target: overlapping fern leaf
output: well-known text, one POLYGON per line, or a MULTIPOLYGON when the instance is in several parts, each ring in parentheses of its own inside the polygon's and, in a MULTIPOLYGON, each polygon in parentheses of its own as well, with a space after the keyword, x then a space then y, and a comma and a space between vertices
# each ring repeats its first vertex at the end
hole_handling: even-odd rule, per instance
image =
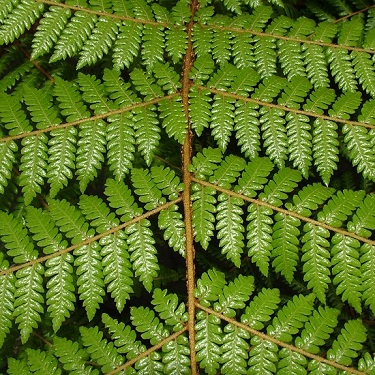
POLYGON ((373 321, 375 312, 375 65, 375 10, 370 0, 316 0, 303 3, 290 0, 175 0, 169 1, 138 0, 3 0, 0 4, 0 300, 0 371, 9 374, 231 374, 373 374, 375 370, 373 321))

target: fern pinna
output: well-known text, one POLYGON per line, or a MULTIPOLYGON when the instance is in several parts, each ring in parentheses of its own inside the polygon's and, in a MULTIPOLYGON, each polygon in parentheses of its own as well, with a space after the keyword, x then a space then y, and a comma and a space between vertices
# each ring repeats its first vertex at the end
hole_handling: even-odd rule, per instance
POLYGON ((291 0, 101 0, 3 0, 0 4, 0 254, 0 369, 7 374, 299 374, 375 374, 374 344, 375 284, 375 66, 375 5, 369 0, 339 0, 298 2, 291 0))

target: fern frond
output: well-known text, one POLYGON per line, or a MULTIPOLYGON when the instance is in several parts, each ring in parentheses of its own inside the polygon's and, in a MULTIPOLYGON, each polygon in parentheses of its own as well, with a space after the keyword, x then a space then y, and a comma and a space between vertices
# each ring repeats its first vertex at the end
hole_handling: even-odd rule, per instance
POLYGON ((374 264, 375 248, 373 245, 363 244, 360 250, 361 257, 360 258, 361 265, 362 285, 362 299, 365 305, 370 307, 373 313, 375 310, 375 300, 374 296, 375 291, 374 288, 375 272, 374 274, 375 266, 374 264))
POLYGON ((27 30, 31 28, 31 27, 39 17, 44 8, 44 4, 36 2, 32 0, 23 0, 14 6, 11 11, 7 16, 2 23, 0 27, 0 45, 12 43, 15 39, 19 37, 27 30))
POLYGON ((82 92, 82 98, 86 103, 90 104, 90 108, 94 111, 95 114, 102 114, 110 111, 116 108, 111 101, 106 98, 106 94, 105 89, 100 80, 95 77, 96 76, 80 73, 78 73, 78 77, 77 81, 79 85, 82 92))
POLYGON ((155 307, 155 311, 159 313, 160 318, 164 320, 166 325, 172 327, 173 331, 177 332, 177 331, 181 330, 188 319, 188 315, 186 311, 186 307, 184 303, 180 303, 178 306, 178 298, 176 294, 168 294, 166 290, 162 290, 158 288, 154 290, 153 296, 152 303, 155 307))
POLYGON ((178 205, 173 205, 167 209, 161 211, 158 217, 158 225, 161 230, 164 230, 164 240, 168 241, 169 246, 173 248, 175 252, 179 252, 184 258, 186 256, 185 251, 186 240, 185 239, 185 231, 183 219, 182 214, 178 210, 178 205))
POLYGON ((248 205, 248 215, 246 220, 248 221, 247 232, 247 241, 248 255, 257 266, 263 275, 268 276, 269 263, 272 249, 272 227, 273 221, 271 217, 273 211, 268 207, 256 205, 248 205))
POLYGON ((29 368, 29 370, 35 373, 42 373, 54 375, 59 375, 62 373, 58 367, 58 363, 56 359, 52 355, 52 354, 38 349, 36 350, 27 347, 26 352, 27 357, 27 361, 29 368))
POLYGON ((110 207, 115 208, 118 216, 122 215, 120 219, 123 223, 124 222, 128 221, 135 217, 141 215, 142 211, 134 200, 134 198, 130 190, 124 182, 119 182, 112 179, 107 179, 106 183, 105 194, 108 198, 109 203, 110 207))
POLYGON ((181 88, 181 84, 179 81, 179 77, 176 71, 167 64, 156 63, 153 72, 157 81, 159 86, 163 88, 168 94, 172 94, 177 92, 181 88))
POLYGON ((33 260, 37 259, 38 255, 38 251, 34 247, 32 242, 31 242, 26 229, 23 226, 19 220, 11 214, 8 214, 0 210, 0 236, 4 246, 7 250, 7 254, 11 257, 13 262, 18 264, 27 262, 33 260))
POLYGON ((322 209, 318 214, 318 220, 324 222, 329 225, 335 227, 341 227, 343 222, 347 219, 350 214, 359 206, 364 197, 364 191, 345 190, 339 191, 324 205, 322 209))
POLYGON ((121 70, 125 68, 129 68, 130 65, 138 54, 140 49, 141 38, 143 26, 141 24, 135 23, 128 21, 124 21, 119 27, 118 35, 114 43, 113 50, 113 61, 115 69, 121 70))
POLYGON ((282 200, 284 200, 288 197, 286 193, 292 192, 297 185, 297 183, 301 181, 302 177, 299 171, 288 168, 285 168, 280 170, 274 175, 272 180, 266 185, 263 192, 259 195, 259 199, 266 201, 271 204, 275 206, 282 206, 282 200))
POLYGON ((75 167, 76 140, 77 130, 75 127, 69 127, 64 129, 57 129, 50 132, 51 137, 49 140, 48 145, 49 161, 47 169, 47 173, 48 183, 51 185, 50 194, 53 199, 62 188, 68 185, 68 180, 74 176, 72 171, 75 167))
POLYGON ((197 280, 197 284, 196 288, 194 292, 194 296, 199 299, 200 304, 207 307, 210 306, 210 301, 218 301, 219 296, 222 292, 225 285, 226 285, 225 276, 223 273, 213 268, 202 274, 202 276, 197 280))
POLYGON ((77 89, 75 85, 60 78, 61 77, 56 77, 55 80, 54 91, 54 95, 56 96, 59 103, 59 107, 62 115, 66 117, 67 122, 71 122, 83 119, 84 118, 90 117, 90 114, 83 102, 80 94, 77 89))
POLYGON ((212 39, 212 55, 217 64, 221 65, 225 65, 229 60, 231 56, 231 43, 232 35, 231 31, 216 29, 213 34, 212 39))
POLYGON ((301 189, 297 194, 292 197, 293 201, 293 204, 289 202, 285 205, 287 209, 294 211, 303 216, 307 217, 311 216, 313 210, 317 210, 320 205, 324 203, 327 199, 331 197, 334 191, 334 188, 329 188, 324 186, 319 183, 314 183, 306 186, 301 189))
POLYGON ((277 72, 276 67, 277 63, 276 44, 276 39, 271 37, 262 37, 254 38, 255 42, 254 47, 254 56, 255 64, 257 71, 261 76, 265 77, 269 77, 273 75, 277 72))
MULTIPOLYGON (((282 67, 284 73, 290 81, 294 77, 302 77, 306 75, 305 71, 303 58, 300 44, 295 42, 290 41, 278 40, 280 66, 282 67)), ((312 33, 314 29, 315 23, 314 21, 305 17, 300 17, 293 23, 292 27, 287 35, 291 37, 298 38, 305 38, 312 33)))
POLYGON ((331 121, 317 118, 314 122, 313 139, 312 138, 313 148, 313 157, 314 163, 324 183, 328 185, 335 169, 337 169, 338 155, 339 152, 338 147, 339 143, 337 137, 337 124, 331 121))
POLYGON ((158 272, 159 268, 156 256, 157 251, 154 245, 155 241, 153 238, 153 234, 149 226, 152 224, 146 219, 141 220, 141 221, 126 227, 125 232, 128 236, 127 241, 129 247, 130 259, 136 276, 138 276, 146 289, 146 290, 150 292, 152 288, 153 279, 158 276, 158 272))
POLYGON ((324 50, 321 46, 315 45, 304 44, 302 48, 304 60, 306 65, 306 71, 307 77, 314 86, 315 88, 319 88, 328 87, 330 82, 329 77, 328 68, 325 62, 325 55, 324 50))
POLYGON ((35 264, 32 266, 18 270, 16 274, 16 279, 15 286, 16 290, 14 295, 15 299, 13 315, 20 331, 21 337, 21 341, 23 344, 27 342, 34 328, 37 328, 39 322, 41 322, 41 315, 45 309, 43 308, 44 302, 43 293, 44 295, 43 277, 44 267, 40 264, 35 264))
POLYGON ((234 115, 234 120, 235 124, 234 129, 236 133, 236 137, 238 141, 238 145, 241 146, 241 151, 247 158, 253 159, 257 157, 260 150, 260 123, 258 117, 258 105, 254 103, 238 100, 240 101, 236 101, 236 107, 234 115))
POLYGON ((358 351, 363 347, 362 343, 365 342, 367 336, 366 333, 367 331, 363 324, 360 320, 349 320, 345 324, 336 340, 332 343, 332 348, 328 350, 327 354, 327 358, 334 361, 348 366, 352 363, 352 359, 358 357, 358 351))
POLYGON ((264 141, 263 145, 266 149, 266 153, 270 158, 279 168, 283 168, 285 165, 285 161, 287 158, 288 142, 286 132, 285 124, 284 115, 284 111, 276 108, 271 108, 263 107, 260 111, 261 116, 260 119, 262 133, 264 141))
POLYGON ((211 108, 210 101, 211 103, 210 92, 208 89, 200 89, 195 86, 193 86, 190 91, 189 96, 189 101, 190 105, 189 108, 189 112, 191 119, 192 128, 198 136, 201 136, 204 129, 208 127, 211 120, 211 108))
POLYGON ((99 371, 87 365, 86 361, 87 357, 87 353, 83 349, 79 347, 78 342, 74 342, 65 338, 55 336, 53 340, 54 348, 54 354, 58 357, 59 361, 63 366, 66 371, 70 371, 70 373, 76 375, 81 374, 94 375, 98 375, 99 371))
POLYGON ((153 25, 145 24, 143 28, 143 41, 141 49, 141 53, 144 63, 149 71, 152 71, 156 63, 163 61, 164 47, 164 38, 165 36, 162 28, 153 25))
POLYGON ((299 257, 298 258, 299 247, 297 246, 299 242, 298 239, 300 232, 298 228, 300 225, 300 219, 280 213, 275 214, 275 223, 273 227, 271 256, 274 258, 272 264, 276 271, 281 273, 290 284, 293 279, 294 272, 295 272, 299 257))
POLYGON ((372 195, 366 195, 365 199, 361 202, 358 208, 353 216, 351 221, 347 225, 349 230, 354 232, 361 236, 368 238, 371 234, 371 230, 375 230, 375 217, 374 215, 375 195, 371 194, 372 195))
POLYGON ((278 312, 277 316, 272 319, 272 324, 267 327, 267 332, 268 334, 285 342, 292 342, 292 335, 297 333, 298 331, 308 319, 314 309, 313 305, 315 297, 313 294, 305 296, 301 295, 295 296, 278 312))
POLYGON ((5 142, 1 142, 0 145, 0 194, 3 194, 8 184, 11 177, 11 173, 13 165, 16 159, 15 154, 18 150, 17 144, 13 141, 9 141, 5 142))
POLYGON ((250 338, 250 334, 246 331, 241 328, 235 326, 231 324, 229 324, 224 327, 224 333, 223 342, 221 347, 222 353, 222 361, 221 374, 247 374, 246 369, 247 371, 248 347, 249 349, 248 339, 250 338))
MULTIPOLYGON (((55 258, 48 259, 46 263, 46 270, 45 274, 49 279, 46 285, 47 289, 46 300, 48 307, 47 311, 51 314, 54 331, 58 331, 63 321, 70 316, 70 312, 74 310, 74 304, 76 300, 75 293, 75 287, 73 281, 73 256, 68 253, 55 258)), ((43 253, 50 254, 59 251, 67 247, 67 243, 62 237, 58 230, 46 212, 30 206, 27 210, 26 221, 28 226, 33 234, 33 238, 37 243, 39 247, 43 248, 43 253)))
POLYGON ((375 70, 371 61, 371 57, 368 53, 362 52, 352 51, 353 63, 355 70, 356 76, 359 82, 367 93, 374 97, 375 95, 375 70))
POLYGON ((209 147, 210 148, 204 148, 202 151, 192 158, 192 164, 188 167, 189 171, 195 174, 196 178, 205 180, 208 178, 205 176, 211 176, 219 163, 222 161, 222 154, 221 150, 217 148, 213 148, 209 147))
POLYGON ((26 375, 30 373, 30 371, 27 365, 26 359, 25 358, 22 360, 17 360, 13 358, 9 358, 8 361, 8 367, 9 365, 8 371, 10 375, 26 375))
POLYGON ((25 61, 14 69, 7 73, 7 75, 0 80, 0 88, 1 92, 5 92, 9 89, 14 88, 19 82, 20 81, 32 76, 34 66, 31 61, 25 61))
POLYGON ((102 372, 108 372, 115 369, 121 365, 124 361, 121 355, 118 354, 112 342, 108 342, 107 339, 103 338, 103 332, 99 331, 98 327, 89 327, 89 328, 82 326, 80 330, 83 345, 87 347, 87 351, 90 355, 91 359, 101 367, 102 372))
POLYGON ((155 106, 150 106, 148 107, 140 107, 134 110, 134 119, 135 135, 136 143, 147 164, 150 165, 156 149, 159 143, 160 138, 160 134, 159 121, 155 110, 155 106))
POLYGON ((357 83, 355 73, 351 63, 351 57, 346 49, 338 48, 332 48, 328 47, 326 51, 328 61, 330 65, 331 73, 340 89, 344 91, 355 92, 357 88, 357 83))
POLYGON ((218 201, 216 219, 217 223, 216 228, 218 230, 217 237, 220 240, 219 245, 222 250, 222 254, 226 254, 227 259, 231 260, 239 268, 241 264, 241 255, 243 251, 244 243, 243 244, 244 234, 243 236, 244 228, 242 224, 242 219, 243 211, 241 207, 244 203, 242 199, 235 197, 227 196, 229 195, 223 193, 218 196, 218 201))
POLYGON ((241 317, 241 322, 245 324, 254 329, 260 330, 264 328, 264 323, 269 321, 274 312, 277 308, 280 301, 280 293, 279 289, 270 289, 262 288, 262 290, 255 296, 247 307, 241 317))
POLYGON ((332 273, 334 277, 333 284, 337 286, 337 294, 342 294, 342 300, 350 303, 359 314, 361 311, 361 297, 362 293, 361 286, 361 274, 359 258, 359 250, 360 244, 358 240, 336 233, 331 240, 333 245, 331 250, 332 256, 332 273))
POLYGON ((184 26, 179 28, 171 28, 166 30, 165 35, 166 51, 171 58, 174 64, 178 63, 182 60, 187 48, 186 32, 184 26))
POLYGON ((212 114, 210 127, 212 130, 212 134, 218 145, 220 149, 224 152, 226 149, 230 140, 230 137, 233 130, 234 122, 234 101, 232 98, 226 97, 219 95, 215 95, 211 110, 212 114))
POLYGON ((85 191, 89 183, 97 176, 97 172, 101 167, 104 160, 104 156, 106 147, 106 141, 105 137, 106 133, 106 122, 99 120, 87 122, 80 125, 79 138, 77 145, 76 172, 82 194, 85 191))
POLYGON ((160 117, 163 119, 162 124, 163 128, 165 128, 167 134, 170 138, 174 138, 178 143, 183 144, 187 133, 187 124, 183 106, 180 98, 179 97, 168 100, 163 100, 159 102, 160 117))
POLYGON ((236 68, 231 64, 226 64, 222 66, 221 66, 219 70, 214 73, 210 78, 207 84, 208 87, 217 89, 218 90, 225 90, 229 87, 230 87, 232 83, 236 77, 238 73, 238 69, 236 68))
POLYGON ((177 339, 169 342, 162 347, 163 355, 162 360, 164 364, 164 372, 172 374, 173 373, 184 375, 188 375, 191 373, 189 353, 190 353, 188 346, 189 341, 186 336, 180 335, 177 339))
POLYGON ((267 181, 267 177, 275 166, 272 163, 268 158, 255 158, 250 162, 246 165, 245 169, 242 173, 241 178, 239 178, 238 183, 234 190, 239 193, 249 197, 253 197, 256 196, 256 191, 261 190, 267 181))
POLYGON ((254 280, 253 276, 246 276, 240 275, 228 284, 224 286, 222 292, 219 296, 218 301, 214 305, 215 311, 219 312, 229 317, 234 317, 236 313, 234 309, 241 309, 245 307, 245 304, 254 290, 254 280))
POLYGON ((151 169, 151 174, 152 178, 156 185, 163 195, 168 196, 169 199, 176 199, 183 190, 185 185, 180 181, 180 179, 172 169, 168 167, 160 166, 152 166, 151 169))
POLYGON ((364 177, 369 179, 375 181, 375 153, 373 148, 371 145, 371 137, 367 129, 363 127, 359 126, 355 126, 344 124, 342 131, 345 136, 344 141, 347 145, 349 156, 352 161, 353 165, 357 167, 358 172, 363 174, 364 177))
MULTIPOLYGON (((13 320, 14 302, 15 286, 16 276, 12 273, 0 276, 0 348, 3 347, 7 334, 9 333, 12 326, 13 320)), ((1 271, 5 270, 9 268, 9 262, 3 259, 3 255, 1 253, 0 258, 1 261, 0 266, 1 271)))
POLYGON ((330 337, 332 333, 338 322, 338 318, 340 311, 326 306, 324 307, 320 306, 313 313, 310 317, 299 337, 297 337, 295 341, 296 347, 306 350, 311 353, 318 354, 320 350, 319 347, 323 345, 330 337))
POLYGON ((68 57, 73 57, 79 53, 94 28, 98 18, 95 14, 93 14, 77 10, 71 18, 69 23, 63 29, 55 47, 54 52, 50 58, 50 62, 55 62, 62 59, 64 60, 68 57))
POLYGON ((111 123, 107 127, 106 137, 107 145, 107 155, 109 167, 115 176, 116 180, 120 181, 128 174, 132 167, 134 158, 135 148, 134 146, 135 142, 135 135, 133 127, 134 123, 132 114, 127 112, 119 115, 110 116, 107 120, 111 123))
POLYGON ((233 40, 232 48, 233 62, 236 67, 241 69, 250 67, 251 68, 255 68, 255 64, 253 50, 253 44, 252 44, 254 40, 252 35, 249 33, 232 32, 233 40))
POLYGON ((286 375, 292 373, 297 375, 303 375, 307 373, 305 368, 307 364, 307 360, 304 356, 299 353, 295 352, 288 348, 282 348, 279 353, 278 372, 281 375, 286 375))
POLYGON ((44 129, 54 125, 58 125, 61 121, 57 109, 53 105, 53 103, 50 97, 47 93, 30 86, 26 85, 23 87, 24 93, 24 99, 28 109, 31 115, 32 120, 36 125, 36 129, 44 129))
MULTIPOLYGON (((104 282, 107 286, 107 290, 115 300, 118 311, 122 311, 126 302, 130 298, 129 294, 133 292, 132 286, 133 284, 131 266, 129 260, 128 247, 122 232, 117 232, 112 235, 106 236, 100 239, 102 261, 104 282)), ((92 220, 91 225, 95 227, 98 233, 102 233, 118 225, 119 221, 100 198, 93 196, 82 195, 79 204, 80 208, 87 219, 92 220)))
POLYGON ((196 322, 195 326, 196 334, 196 344, 195 346, 197 361, 200 367, 205 370, 208 375, 215 375, 220 366, 222 350, 220 346, 223 344, 223 336, 219 318, 204 311, 198 311, 196 314, 196 322))
POLYGON ((266 375, 271 375, 276 373, 276 366, 278 359, 278 348, 276 344, 266 340, 262 339, 257 336, 253 336, 251 340, 251 344, 252 346, 249 354, 249 358, 248 365, 249 365, 248 374, 255 375, 261 372, 266 375))
POLYGON ((36 32, 33 39, 31 58, 36 59, 41 56, 47 53, 51 50, 52 46, 58 39, 61 34, 65 28, 71 15, 70 9, 62 8, 55 6, 51 6, 48 12, 45 12, 42 19, 41 19, 36 32))
MULTIPOLYGON (((99 305, 103 301, 102 297, 105 295, 100 252, 100 245, 96 242, 92 242, 74 250, 75 260, 75 264, 77 268, 76 272, 78 276, 77 280, 78 292, 86 310, 89 320, 92 320, 99 305)), ((49 212, 52 217, 61 231, 65 233, 68 238, 72 238, 72 244, 79 243, 93 235, 93 230, 89 228, 87 223, 79 210, 71 205, 65 200, 49 200, 49 212)))
POLYGON ((375 362, 372 356, 367 351, 359 361, 358 364, 358 369, 361 371, 367 372, 367 373, 371 374, 375 367, 375 362))
POLYGON ((115 103, 116 108, 123 108, 139 102, 141 101, 136 95, 130 88, 130 83, 125 81, 121 76, 119 71, 115 69, 104 69, 103 79, 105 88, 107 94, 115 103))
POLYGON ((191 198, 192 202, 192 220, 194 231, 195 241, 200 242, 201 246, 205 249, 208 247, 210 240, 213 235, 215 217, 213 215, 216 211, 215 205, 217 201, 215 196, 216 192, 213 188, 208 187, 204 187, 198 184, 192 184, 192 193, 191 198))
POLYGON ((133 325, 137 331, 141 333, 141 337, 145 340, 150 340, 151 345, 155 345, 161 341, 169 335, 169 332, 155 315, 152 309, 141 307, 132 307, 130 313, 130 318, 133 325))
POLYGON ((80 56, 77 65, 77 70, 87 65, 92 65, 108 53, 110 48, 112 47, 113 43, 116 38, 120 24, 120 23, 108 17, 100 17, 96 23, 88 38, 84 43, 80 52, 80 56))
POLYGON ((0 117, 4 127, 9 131, 9 135, 15 135, 29 132, 33 130, 31 125, 24 112, 18 99, 13 95, 8 95, 0 92, 0 117))
POLYGON ((319 300, 325 303, 326 299, 326 292, 331 281, 330 274, 331 276, 330 267, 331 265, 329 248, 330 244, 327 238, 329 238, 330 234, 328 230, 310 223, 306 223, 303 229, 305 233, 302 238, 302 252, 304 253, 301 259, 304 263, 303 267, 304 279, 307 283, 307 287, 313 291, 319 300))
POLYGON ((22 155, 20 168, 21 175, 19 184, 24 187, 22 189, 24 196, 25 204, 29 204, 37 194, 41 192, 41 187, 44 183, 47 172, 47 164, 46 162, 48 149, 47 148, 47 138, 45 134, 41 134, 34 136, 26 137, 22 139, 22 147, 21 153, 22 155))
POLYGON ((145 210, 151 210, 155 208, 160 205, 164 204, 166 201, 164 197, 162 197, 162 192, 158 188, 155 182, 153 181, 152 176, 147 169, 133 168, 131 176, 132 183, 135 189, 134 191, 139 197, 140 202, 145 203, 145 210))

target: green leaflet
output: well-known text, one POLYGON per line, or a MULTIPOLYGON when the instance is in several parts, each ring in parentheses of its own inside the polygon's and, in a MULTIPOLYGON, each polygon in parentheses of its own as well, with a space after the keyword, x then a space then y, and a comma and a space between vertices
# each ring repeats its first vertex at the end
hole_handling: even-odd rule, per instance
POLYGON ((63 365, 65 370, 70 371, 74 374, 82 373, 85 374, 91 374, 95 375, 98 374, 98 370, 86 365, 85 357, 87 357, 87 353, 83 349, 79 347, 78 343, 56 336, 53 341, 55 349, 55 353, 59 360, 63 365))
MULTIPOLYGON (((12 326, 12 319, 14 307, 15 279, 16 279, 13 273, 8 275, 2 275, 0 279, 1 294, 0 305, 0 320, 1 324, 0 335, 0 349, 3 345, 6 337, 10 330, 12 326)), ((1 270, 9 269, 9 262, 5 261, 2 258, 1 263, 1 270)))
POLYGON ((33 49, 32 58, 35 59, 49 51, 54 43, 55 43, 61 34, 61 32, 65 29, 68 19, 71 15, 71 11, 69 9, 65 9, 58 7, 51 7, 49 12, 46 12, 37 29, 33 43, 33 49))
POLYGON ((155 306, 155 310, 159 313, 161 319, 163 319, 168 326, 172 326, 174 331, 177 331, 183 328, 184 324, 188 319, 184 302, 178 305, 178 298, 176 294, 167 294, 167 290, 155 289, 153 296, 152 304, 155 306))
POLYGON ((366 340, 366 329, 363 325, 359 320, 349 320, 345 325, 337 339, 333 342, 332 347, 327 353, 327 357, 340 363, 348 365, 352 362, 352 358, 355 358, 357 355, 355 351, 362 347, 362 343, 366 340))
POLYGON ((149 227, 151 223, 146 219, 144 219, 139 222, 128 226, 124 232, 128 235, 127 242, 129 247, 130 257, 135 273, 135 275, 140 277, 140 280, 148 291, 151 291, 153 279, 157 277, 159 268, 156 256, 156 249, 154 246, 155 241, 152 236, 152 232, 149 227))
POLYGON ((222 343, 222 330, 220 326, 220 319, 203 311, 198 311, 196 317, 197 322, 195 326, 196 332, 196 345, 195 349, 197 353, 197 358, 200 368, 204 369, 209 374, 215 374, 220 365, 221 357, 221 350, 220 346, 222 343))
POLYGON ((298 333, 298 328, 302 327, 303 323, 307 321, 309 316, 313 310, 313 304, 315 297, 313 294, 306 296, 300 295, 295 297, 291 300, 278 312, 277 317, 274 318, 271 325, 267 327, 267 333, 276 338, 282 339, 285 342, 290 342, 292 339, 292 334, 298 333))
MULTIPOLYGON (((63 321, 70 316, 70 312, 74 310, 74 303, 76 302, 75 291, 75 287, 73 281, 73 256, 68 253, 55 258, 49 259, 46 263, 47 268, 45 274, 49 279, 47 283, 47 292, 46 296, 48 308, 52 318, 54 331, 58 331, 63 321)), ((39 246, 43 248, 45 254, 50 254, 54 252, 60 251, 67 247, 67 242, 63 239, 57 228, 49 216, 42 210, 29 207, 26 218, 27 224, 33 234, 33 238, 39 246)))
POLYGON ((327 307, 319 307, 319 309, 313 313, 308 322, 306 322, 304 330, 301 332, 301 336, 296 338, 295 342, 297 347, 302 348, 316 355, 319 351, 319 346, 330 337, 330 335, 337 323, 337 318, 339 314, 338 310, 327 307))
POLYGON ((84 327, 80 327, 80 332, 82 337, 83 345, 87 348, 87 352, 89 353, 92 360, 100 365, 103 372, 107 372, 114 369, 123 363, 123 359, 116 351, 112 343, 108 343, 107 339, 102 339, 103 333, 99 331, 97 327, 92 327, 88 328, 84 327))

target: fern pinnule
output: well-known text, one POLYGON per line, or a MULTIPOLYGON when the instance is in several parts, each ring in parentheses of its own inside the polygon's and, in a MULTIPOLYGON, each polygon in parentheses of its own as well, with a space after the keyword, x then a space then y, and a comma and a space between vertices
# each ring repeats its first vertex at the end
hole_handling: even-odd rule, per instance
POLYGON ((83 345, 88 349, 86 349, 89 354, 91 359, 101 367, 101 371, 105 373, 115 369, 121 365, 124 361, 124 358, 118 354, 112 342, 108 342, 107 338, 103 338, 103 332, 98 330, 98 327, 80 327, 80 331, 82 339, 83 345))
POLYGON ((63 366, 66 371, 76 372, 81 371, 85 371, 93 375, 99 375, 99 370, 94 368, 86 363, 86 359, 88 354, 84 348, 80 348, 77 342, 72 341, 62 337, 55 336, 53 341, 54 347, 54 354, 58 357, 59 361, 63 366))
POLYGON ((265 323, 269 321, 271 317, 278 307, 279 303, 281 302, 280 297, 280 293, 278 289, 271 289, 263 288, 250 302, 246 307, 244 312, 241 317, 241 322, 254 329, 260 330, 263 329, 265 323))
POLYGON ((2 22, 0 29, 0 44, 8 44, 14 41, 15 39, 20 37, 25 31, 31 27, 40 16, 44 8, 44 4, 30 0, 23 0, 20 2, 15 4, 2 22))
POLYGON ((353 359, 358 356, 357 351, 362 347, 363 343, 366 339, 366 328, 360 320, 349 320, 344 326, 336 340, 333 342, 332 347, 327 353, 327 357, 331 360, 334 360, 339 363, 347 365, 351 364, 353 359))
POLYGON ((57 41, 52 55, 50 59, 51 63, 70 57, 76 56, 81 50, 95 26, 96 22, 98 21, 98 17, 94 14, 89 13, 82 11, 78 11, 71 17, 70 21, 62 31, 57 41))
POLYGON ((68 21, 72 14, 71 10, 69 9, 51 6, 48 12, 45 12, 37 28, 33 41, 31 58, 36 59, 43 55, 51 50, 53 44, 55 44, 66 27, 68 21))
MULTIPOLYGON (((7 275, 2 275, 0 278, 0 291, 1 289, 0 300, 0 347, 2 347, 9 332, 12 326, 14 303, 15 285, 16 277, 12 272, 7 275)), ((1 261, 0 266, 0 270, 5 270, 9 268, 9 263, 2 255, 0 259, 1 261)))

